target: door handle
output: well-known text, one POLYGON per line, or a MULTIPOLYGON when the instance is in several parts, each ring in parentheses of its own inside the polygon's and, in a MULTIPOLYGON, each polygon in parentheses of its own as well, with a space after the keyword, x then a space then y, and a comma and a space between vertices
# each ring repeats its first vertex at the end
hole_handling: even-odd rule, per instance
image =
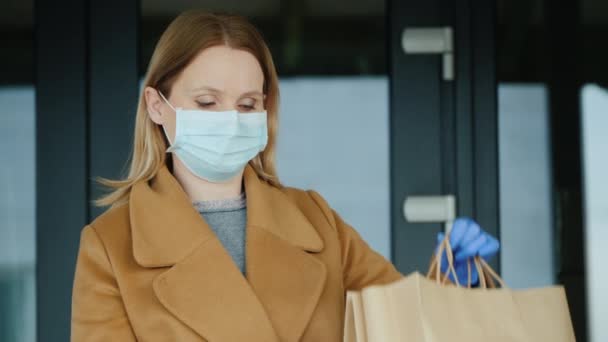
POLYGON ((402 34, 402 48, 406 54, 442 54, 443 60, 443 79, 449 81, 454 80, 454 53, 453 30, 451 27, 438 27, 436 28, 405 28, 402 34))
POLYGON ((445 232, 449 234, 456 216, 456 200, 454 195, 445 195, 443 196, 408 196, 404 202, 403 207, 403 213, 406 221, 413 223, 432 222, 443 222, 445 225, 445 232))

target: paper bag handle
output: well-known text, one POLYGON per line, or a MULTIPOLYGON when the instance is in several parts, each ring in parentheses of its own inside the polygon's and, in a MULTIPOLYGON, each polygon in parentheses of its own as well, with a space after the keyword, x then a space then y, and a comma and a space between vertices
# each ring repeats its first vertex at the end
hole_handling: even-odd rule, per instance
MULTIPOLYGON (((445 284, 445 283, 449 277, 449 274, 452 274, 457 286, 460 286, 456 272, 454 266, 453 254, 449 240, 449 234, 446 234, 444 239, 438 247, 437 253, 433 257, 427 273, 427 278, 431 278, 431 275, 434 270, 435 278, 437 283, 445 284), (444 281, 440 281, 441 270, 442 262, 442 256, 445 250, 447 258, 448 264, 448 271, 443 280, 444 281)), ((469 275, 469 288, 470 286, 470 273, 469 275)))
MULTIPOLYGON (((451 273, 457 286, 461 286, 458 279, 454 266, 453 254, 451 246, 449 242, 449 234, 446 234, 443 240, 438 247, 437 253, 433 256, 426 276, 430 279, 434 273, 434 275, 437 283, 445 284, 451 273), (448 270, 444 276, 443 281, 440 280, 441 276, 442 256, 445 250, 448 264, 448 270)), ((496 288, 495 279, 503 289, 507 287, 504 281, 491 267, 484 259, 477 255, 473 260, 474 265, 478 271, 481 288, 496 288)), ((471 259, 467 259, 467 265, 468 275, 467 288, 471 288, 471 259)))
POLYGON ((478 271, 480 282, 481 288, 496 288, 495 280, 499 283, 501 288, 508 288, 508 287, 502 278, 492 268, 484 259, 479 256, 474 257, 474 262, 478 271), (489 284, 485 284, 487 280, 489 284))

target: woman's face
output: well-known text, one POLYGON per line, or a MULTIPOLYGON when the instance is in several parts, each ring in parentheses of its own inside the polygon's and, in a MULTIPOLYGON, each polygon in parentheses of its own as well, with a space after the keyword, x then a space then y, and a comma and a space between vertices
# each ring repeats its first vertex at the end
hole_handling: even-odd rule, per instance
MULTIPOLYGON (((256 58, 249 52, 235 49, 225 46, 214 46, 201 51, 177 78, 172 86, 170 94, 166 99, 176 108, 181 107, 185 109, 198 109, 210 111, 221 111, 236 110, 242 113, 264 111, 264 96, 263 92, 264 76, 260 65, 256 58)), ((154 122, 164 127, 171 141, 174 141, 176 119, 174 110, 161 98, 156 89, 146 86, 145 97, 149 115, 154 122)))

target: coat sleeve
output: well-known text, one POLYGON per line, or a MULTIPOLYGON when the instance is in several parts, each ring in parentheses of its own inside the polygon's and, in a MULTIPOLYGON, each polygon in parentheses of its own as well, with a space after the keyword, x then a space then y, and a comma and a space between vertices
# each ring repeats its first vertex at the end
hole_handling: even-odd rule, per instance
POLYGON ((343 220, 327 203, 319 194, 313 191, 309 191, 310 195, 324 213, 330 224, 336 229, 341 248, 341 252, 343 279, 344 285, 346 290, 358 290, 371 285, 384 285, 400 279, 404 276, 395 268, 393 264, 371 248, 361 237, 357 231, 343 220))
POLYGON ((72 295, 71 342, 123 341, 127 342, 136 340, 126 313, 117 282, 113 274, 112 266, 109 259, 102 241, 92 226, 86 226, 82 231, 81 236, 72 295))

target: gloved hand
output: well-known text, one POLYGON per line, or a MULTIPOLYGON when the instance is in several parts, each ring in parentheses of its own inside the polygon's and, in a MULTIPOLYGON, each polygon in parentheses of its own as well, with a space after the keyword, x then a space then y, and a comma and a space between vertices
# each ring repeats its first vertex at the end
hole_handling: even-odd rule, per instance
MULTIPOLYGON (((497 253, 500 245, 498 240, 489 234, 482 230, 478 223, 469 218, 457 218, 454 223, 449 238, 452 249, 454 260, 454 266, 460 285, 466 286, 468 282, 468 274, 467 259, 479 255, 486 261, 497 253)), ((479 275, 471 259, 471 285, 474 286, 478 284, 479 280, 479 275)), ((441 270, 444 274, 448 269, 448 261, 446 251, 442 256, 442 263, 441 270)), ((437 241, 436 254, 439 244, 444 240, 445 234, 441 231, 437 236, 437 241)), ((455 282, 451 271, 449 276, 451 281, 455 282)))

